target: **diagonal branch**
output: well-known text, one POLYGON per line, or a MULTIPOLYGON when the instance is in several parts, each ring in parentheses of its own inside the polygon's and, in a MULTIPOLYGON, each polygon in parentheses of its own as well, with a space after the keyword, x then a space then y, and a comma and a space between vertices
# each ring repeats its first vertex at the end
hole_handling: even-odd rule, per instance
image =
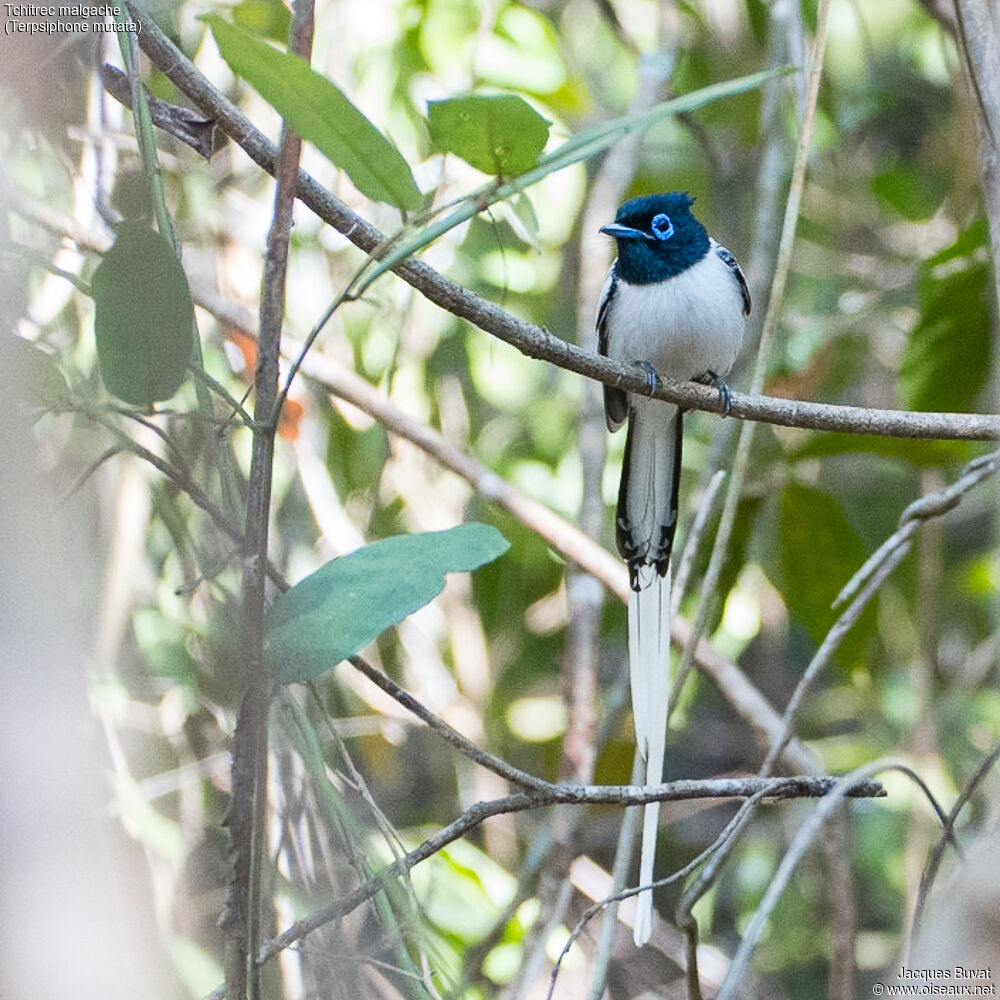
POLYGON ((919 937, 921 925, 928 895, 938 872, 947 845, 957 846, 954 836, 954 826, 961 812, 976 790, 1000 757, 1000 744, 997 744, 984 759, 955 802, 947 817, 940 837, 929 857, 922 874, 905 954, 906 961, 919 937))
POLYGON ((877 773, 893 769, 910 778, 923 792, 943 825, 947 824, 947 817, 925 782, 909 766, 886 760, 878 760, 858 768, 836 781, 830 793, 825 796, 798 830, 744 933, 742 941, 733 959, 716 1000, 734 1000, 739 982, 768 920, 789 882, 797 866, 817 836, 823 825, 845 798, 851 796, 855 790, 877 773))
MULTIPOLYGON (((585 376, 635 393, 649 393, 648 380, 644 370, 584 351, 539 326, 518 319, 499 306, 447 278, 422 261, 407 258, 392 270, 433 303, 509 344, 531 358, 540 359, 585 376)), ((1000 439, 1000 415, 923 413, 802 402, 752 394, 733 393, 731 415, 748 420, 813 429, 914 438, 986 440, 1000 439)), ((278 149, 223 95, 219 92, 145 14, 142 6, 132 0, 127 4, 134 17, 141 18, 143 29, 139 37, 141 47, 157 67, 261 167, 273 175, 277 168, 278 149)), ((304 170, 298 173, 297 196, 324 221, 346 236, 355 246, 370 254, 385 243, 386 237, 331 194, 304 170)), ((664 380, 653 396, 688 408, 721 413, 723 406, 714 388, 664 380)))
MULTIPOLYGON (((303 371, 330 392, 355 404, 393 433, 403 437, 464 478, 486 499, 509 511, 519 521, 604 584, 624 603, 628 595, 628 575, 623 563, 560 516, 523 493, 482 464, 449 445, 436 430, 404 414, 370 384, 322 354, 313 354, 305 359, 303 371)), ((774 745, 781 731, 781 716, 734 662, 715 649, 707 639, 699 639, 694 657, 699 669, 712 678, 734 709, 751 727, 763 747, 774 745)), ((196 303, 253 339, 257 335, 253 320, 242 309, 196 286, 193 293, 196 303)), ((818 766, 815 757, 793 738, 782 755, 787 769, 813 773, 818 766)), ((680 615, 673 622, 672 641, 681 648, 689 641, 693 627, 680 615)), ((294 345, 288 347, 294 355, 294 345)))
MULTIPOLYGON (((544 791, 524 792, 498 799, 474 804, 458 818, 348 894, 324 908, 296 922, 275 938, 263 944, 258 957, 258 964, 264 963, 319 928, 348 914, 378 893, 388 880, 400 876, 493 816, 526 811, 558 804, 639 806, 648 802, 763 797, 779 800, 795 798, 822 798, 843 785, 843 780, 830 777, 796 776, 776 779, 738 778, 675 781, 657 786, 590 786, 551 784, 544 791)), ((840 794, 865 798, 885 796, 884 788, 876 781, 856 781, 840 794)), ((220 987, 205 1000, 221 1000, 226 992, 220 987)))
MULTIPOLYGON (((285 123, 277 163, 277 179, 272 220, 268 236, 260 303, 257 365, 254 374, 255 422, 246 506, 244 569, 242 585, 243 691, 233 740, 232 789, 226 823, 231 839, 232 868, 221 925, 226 932, 225 973, 227 992, 236 1000, 261 1000, 260 972, 254 960, 259 944, 262 900, 261 881, 267 826, 268 719, 272 690, 264 662, 265 619, 269 532, 281 338, 284 317, 286 277, 302 139, 285 123)), ((295 0, 289 50, 308 59, 313 40, 313 10, 311 0, 295 0)))

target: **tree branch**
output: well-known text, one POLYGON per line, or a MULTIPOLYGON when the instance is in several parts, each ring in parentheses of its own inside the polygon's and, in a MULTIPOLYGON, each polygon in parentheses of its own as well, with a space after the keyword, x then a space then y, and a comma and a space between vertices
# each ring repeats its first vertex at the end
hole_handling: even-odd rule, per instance
POLYGON ((983 760, 956 800, 946 820, 940 838, 931 852, 921 878, 915 907, 905 953, 906 961, 918 939, 927 898, 937 874, 945 849, 950 844, 955 847, 954 827, 959 815, 978 787, 1000 757, 1000 744, 996 744, 983 760))
MULTIPOLYGON (((420 260, 407 259, 392 270, 434 304, 520 350, 525 355, 638 394, 649 393, 648 378, 642 369, 584 351, 538 326, 516 318, 504 309, 445 277, 420 260)), ((910 438, 974 440, 1000 439, 1000 415, 912 412, 804 402, 734 392, 731 415, 743 419, 809 429, 910 438)), ((273 175, 277 168, 277 149, 226 97, 219 93, 144 13, 143 7, 132 0, 127 4, 135 18, 141 18, 143 29, 139 37, 141 47, 158 68, 260 166, 273 175)), ((368 254, 387 241, 385 236, 333 196, 304 170, 298 172, 297 196, 322 219, 368 254)), ((714 388, 665 380, 652 396, 693 409, 722 413, 722 404, 714 388)))
MULTIPOLYGON (((284 123, 278 157, 273 215, 268 237, 260 304, 258 348, 254 379, 255 423, 247 499, 242 603, 244 686, 233 742, 232 793, 225 821, 231 837, 232 870, 221 924, 226 932, 225 971, 227 993, 236 1000, 260 1000, 261 989, 259 968, 254 960, 260 940, 261 880, 267 830, 268 720, 272 689, 264 661, 264 652, 268 545, 280 357, 288 255, 302 142, 297 133, 284 123)), ((307 59, 312 48, 313 16, 311 0, 295 0, 288 50, 307 59)))
MULTIPOLYGON (((365 380, 315 351, 305 359, 303 371, 331 392, 355 404, 394 433, 399 434, 466 479, 484 498, 508 510, 514 517, 607 586, 624 603, 628 596, 628 573, 623 563, 601 546, 558 515, 521 492, 487 467, 449 445, 436 430, 405 415, 365 380)), ((698 643, 695 654, 696 665, 713 680, 736 711, 752 728, 762 746, 768 747, 775 743, 782 728, 780 715, 733 661, 716 650, 704 637, 698 643)), ((245 311, 194 285, 195 302, 251 337, 257 337, 254 323, 245 311)), ((816 758, 794 738, 782 754, 787 768, 808 773, 817 769, 816 758)), ((680 615, 673 620, 672 641, 681 648, 690 640, 691 624, 680 615)))
POLYGON ((550 783, 536 777, 483 750, 470 740, 463 736, 427 708, 418 700, 394 681, 387 674, 371 665, 359 655, 348 659, 352 666, 367 677, 383 691, 441 735, 465 756, 508 781, 525 789, 545 793, 552 787, 550 783))
MULTIPOLYGON (((776 779, 732 778, 675 781, 657 786, 588 786, 551 784, 545 791, 521 793, 490 801, 476 803, 450 824, 341 899, 293 924, 280 935, 264 944, 258 956, 258 964, 264 963, 320 927, 349 913, 377 894, 389 879, 400 876, 493 816, 526 811, 556 804, 637 806, 654 801, 764 797, 776 800, 799 798, 821 798, 842 785, 843 780, 830 777, 796 776, 776 779)), ((884 797, 885 791, 879 782, 857 781, 844 795, 863 798, 884 797)), ((221 1000, 226 992, 220 987, 205 1000, 221 1000)))
POLYGON ((825 796, 798 830, 767 889, 759 906, 747 927, 739 948, 731 964, 716 1000, 734 1000, 739 982, 767 922, 796 868, 824 824, 846 797, 850 797, 855 789, 868 782, 874 774, 889 770, 895 770, 905 775, 915 782, 927 798, 943 825, 947 822, 946 816, 925 782, 908 766, 885 760, 879 760, 858 768, 836 781, 831 793, 825 796))

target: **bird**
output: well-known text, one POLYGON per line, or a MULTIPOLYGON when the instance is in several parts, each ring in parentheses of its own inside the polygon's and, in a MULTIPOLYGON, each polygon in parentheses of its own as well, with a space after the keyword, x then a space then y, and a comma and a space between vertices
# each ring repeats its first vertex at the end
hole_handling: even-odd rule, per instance
MULTIPOLYGON (((661 376, 716 385, 728 416, 732 396, 725 381, 743 347, 751 302, 747 280, 734 255, 712 237, 690 211, 695 199, 684 191, 635 197, 621 205, 613 222, 599 230, 614 239, 618 251, 603 287, 596 318, 599 353, 611 359, 640 365, 646 373, 650 396, 604 384, 604 406, 607 428, 613 432, 628 422, 615 521, 616 546, 629 568, 628 637, 630 683, 637 748, 645 764, 646 785, 662 782, 670 683, 669 678, 671 551, 677 523, 684 411, 676 405, 650 398, 661 376)), ((639 886, 649 886, 653 879, 659 803, 644 805, 639 886)), ((648 941, 652 930, 652 889, 639 891, 633 937, 639 948, 648 941)))

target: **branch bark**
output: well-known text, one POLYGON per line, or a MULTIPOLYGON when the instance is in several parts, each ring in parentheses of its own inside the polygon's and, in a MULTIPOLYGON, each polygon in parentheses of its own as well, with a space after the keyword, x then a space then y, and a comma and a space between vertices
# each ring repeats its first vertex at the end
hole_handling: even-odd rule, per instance
POLYGON ((958 40, 977 108, 978 159, 981 185, 989 227, 996 301, 1000 305, 1000 13, 994 0, 954 0, 958 40))
MULTIPOLYGON (((285 125, 276 166, 277 184, 272 222, 268 237, 260 309, 257 363, 254 377, 255 423, 246 512, 243 590, 244 689, 233 743, 232 792, 226 823, 231 839, 232 873, 221 923, 226 932, 225 969, 227 996, 260 1000, 260 974, 255 958, 258 949, 261 906, 261 873, 266 835, 268 724, 271 690, 263 655, 271 489, 277 409, 279 362, 284 311, 286 274, 301 145, 299 136, 285 125)), ((289 50, 307 58, 312 47, 313 19, 311 0, 295 0, 289 50)))
MULTIPOLYGON (((332 393, 347 400, 368 413, 391 432, 406 438, 465 479, 486 499, 502 507, 609 588, 624 603, 628 598, 628 573, 622 562, 551 510, 521 492, 479 462, 449 445, 436 430, 405 415, 365 380, 320 353, 312 352, 304 361, 303 372, 332 393)), ((696 646, 695 663, 713 680, 736 711, 753 729, 762 748, 772 746, 779 738, 783 728, 780 715, 734 663, 702 638, 696 646)), ((218 317, 252 337, 257 336, 252 320, 241 310, 195 286, 194 300, 218 317)), ((814 773, 818 765, 815 756, 793 737, 781 756, 787 769, 814 773)), ((691 640, 692 624, 681 616, 673 617, 672 642, 681 648, 691 640)), ((290 356, 298 356, 295 348, 289 343, 290 356)))
MULTIPOLYGON (((529 357, 542 360, 593 379, 637 393, 649 393, 646 371, 584 351, 538 326, 516 318, 502 308, 445 277, 420 260, 407 259, 394 268, 395 273, 436 305, 511 345, 529 357)), ((1000 438, 1000 415, 906 412, 803 402, 753 394, 733 393, 732 417, 810 429, 911 438, 990 440, 1000 438)), ((141 18, 143 29, 139 37, 141 47, 158 68, 260 166, 273 175, 277 168, 277 148, 226 98, 216 90, 144 13, 143 7, 132 0, 127 4, 134 17, 141 18)), ((297 196, 322 219, 347 237, 358 248, 369 254, 386 241, 386 236, 344 205, 304 171, 298 171, 297 196)), ((651 395, 684 407, 721 413, 723 406, 715 389, 693 384, 666 381, 651 395)))
MULTIPOLYGON (((374 896, 389 879, 400 876, 493 816, 530 810, 558 804, 638 806, 652 801, 678 801, 696 799, 748 798, 760 795, 775 800, 799 798, 822 798, 843 784, 843 779, 828 777, 796 776, 778 779, 734 778, 677 781, 657 786, 602 786, 550 785, 546 791, 520 793, 492 801, 476 803, 458 818, 411 852, 400 858, 343 898, 295 923, 280 935, 262 945, 257 964, 265 962, 330 921, 343 917, 374 896)), ((863 798, 884 797, 885 791, 877 781, 855 781, 845 795, 863 798)), ((207 1000, 220 1000, 226 992, 215 991, 207 1000)))

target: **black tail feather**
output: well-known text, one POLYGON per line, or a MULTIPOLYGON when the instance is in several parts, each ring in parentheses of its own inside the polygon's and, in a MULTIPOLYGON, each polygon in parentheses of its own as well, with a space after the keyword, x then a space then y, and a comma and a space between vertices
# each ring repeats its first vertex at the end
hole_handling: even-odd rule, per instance
POLYGON ((660 576, 665 575, 669 564, 677 523, 683 439, 683 410, 679 410, 675 419, 674 465, 669 508, 659 522, 659 532, 656 537, 638 538, 628 515, 628 497, 631 463, 634 414, 630 411, 616 511, 615 529, 617 550, 629 566, 632 590, 638 590, 637 566, 654 564, 660 576))

